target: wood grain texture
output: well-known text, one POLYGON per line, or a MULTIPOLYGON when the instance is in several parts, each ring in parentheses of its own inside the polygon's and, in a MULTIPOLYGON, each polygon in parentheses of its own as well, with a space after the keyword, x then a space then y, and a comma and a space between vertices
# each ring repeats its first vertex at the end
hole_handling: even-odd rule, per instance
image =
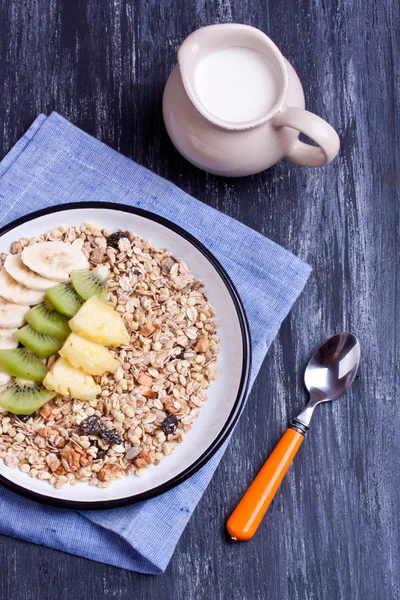
POLYGON ((161 577, 146 577, 5 537, 1 538, 0 597, 21 600, 113 599, 222 600, 394 600, 400 598, 399 456, 399 351, 400 293, 398 272, 400 239, 399 4, 393 0, 217 0, 163 0, 157 1, 99 0, 0 0, 0 157, 12 147, 39 112, 57 110, 85 130, 121 152, 172 181, 201 200, 238 219, 293 251, 314 266, 312 277, 270 351, 224 459, 180 541, 167 572, 161 577), (330 121, 341 135, 342 151, 330 166, 313 170, 282 163, 258 176, 232 181, 202 173, 186 162, 172 147, 162 123, 161 104, 162 90, 182 39, 199 26, 226 20, 253 24, 271 36, 294 66, 303 82, 308 108, 330 121), (246 545, 228 544, 223 535, 225 519, 293 415, 304 405, 306 399, 300 377, 310 354, 326 336, 348 328, 359 336, 363 350, 362 375, 345 400, 319 408, 312 428, 254 540, 246 545))

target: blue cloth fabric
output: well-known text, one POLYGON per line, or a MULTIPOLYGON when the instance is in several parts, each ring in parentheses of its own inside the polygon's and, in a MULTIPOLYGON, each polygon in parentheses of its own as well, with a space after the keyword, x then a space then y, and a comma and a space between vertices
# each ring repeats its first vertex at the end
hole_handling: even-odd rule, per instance
MULTIPOLYGON (((53 112, 50 117, 40 116, 0 164, 0 226, 37 209, 73 201, 113 201, 142 207, 173 221, 191 233, 212 251, 230 275, 242 299, 250 325, 253 351, 252 383, 257 374, 267 351, 283 320, 304 286, 310 272, 310 267, 276 244, 242 224, 196 200, 172 184, 131 161, 80 130, 58 114, 53 112)), ((184 483, 161 496, 136 505, 105 511, 74 511, 51 508, 21 497, 0 487, 0 532, 98 561, 139 572, 155 574, 165 571, 179 538, 210 480, 223 454, 223 447, 200 471, 184 483)))

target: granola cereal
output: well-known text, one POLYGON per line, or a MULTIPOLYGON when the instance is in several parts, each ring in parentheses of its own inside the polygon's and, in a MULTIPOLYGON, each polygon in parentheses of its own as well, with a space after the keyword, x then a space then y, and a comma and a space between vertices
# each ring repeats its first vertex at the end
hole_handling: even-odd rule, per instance
MULTIPOLYGON (((6 465, 43 480, 47 480, 58 489, 66 484, 75 485, 82 480, 99 487, 109 486, 114 479, 131 474, 144 476, 150 465, 157 465, 181 443, 207 398, 208 389, 216 374, 216 364, 219 348, 214 309, 205 295, 202 283, 191 272, 186 263, 128 231, 111 232, 88 223, 81 226, 60 228, 33 239, 23 238, 12 243, 11 253, 16 254, 26 247, 41 241, 62 241, 70 243, 79 238, 83 243, 83 250, 92 267, 102 264, 111 266, 108 280, 109 302, 122 315, 130 336, 129 346, 110 350, 121 364, 115 373, 94 378, 101 387, 101 393, 97 398, 88 402, 58 397, 32 415, 18 416, 4 412, 0 414, 0 456, 6 465)), ((0 268, 7 254, 0 255, 0 268)))

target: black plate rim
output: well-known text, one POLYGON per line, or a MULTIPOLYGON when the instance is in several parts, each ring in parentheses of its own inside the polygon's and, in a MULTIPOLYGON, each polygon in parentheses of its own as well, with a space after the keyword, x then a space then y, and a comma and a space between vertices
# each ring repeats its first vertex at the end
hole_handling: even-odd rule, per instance
POLYGON ((144 209, 127 205, 123 203, 88 201, 66 203, 41 209, 28 214, 14 220, 0 229, 0 237, 19 226, 48 215, 71 210, 92 209, 108 209, 137 215, 158 223, 173 231, 188 241, 205 256, 219 274, 232 298, 241 328, 243 355, 242 372, 237 395, 229 416, 219 434, 202 455, 183 471, 166 482, 148 491, 118 499, 94 501, 81 501, 60 499, 27 489, 0 474, 0 484, 6 488, 22 496, 40 503, 49 505, 54 507, 78 510, 106 510, 133 504, 156 497, 168 491, 187 480, 206 464, 222 446, 229 436, 237 422, 244 406, 249 386, 252 360, 251 342, 249 325, 241 300, 234 284, 220 263, 207 248, 192 235, 176 224, 163 217, 144 209))

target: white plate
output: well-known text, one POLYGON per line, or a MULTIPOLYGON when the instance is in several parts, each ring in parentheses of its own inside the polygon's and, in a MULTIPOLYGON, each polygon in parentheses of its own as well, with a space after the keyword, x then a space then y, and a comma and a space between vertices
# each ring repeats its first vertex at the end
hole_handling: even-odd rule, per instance
POLYGON ((221 266, 206 248, 190 235, 172 223, 152 213, 118 204, 98 203, 90 202, 64 205, 36 212, 14 222, 0 230, 0 252, 9 250, 12 242, 22 237, 33 237, 63 225, 79 225, 88 221, 115 231, 120 228, 130 230, 159 247, 165 247, 175 256, 183 259, 196 276, 204 283, 207 296, 216 309, 221 350, 217 363, 218 376, 209 389, 209 396, 190 432, 186 435, 183 443, 159 465, 150 467, 145 477, 130 476, 114 481, 110 488, 91 487, 85 481, 71 488, 68 484, 58 491, 47 482, 32 478, 17 469, 10 469, 0 459, 0 482, 14 491, 39 501, 62 507, 91 509, 108 508, 142 500, 162 493, 183 481, 206 463, 226 439, 238 418, 243 406, 248 385, 251 362, 251 351, 249 331, 243 308, 233 285, 221 266))

